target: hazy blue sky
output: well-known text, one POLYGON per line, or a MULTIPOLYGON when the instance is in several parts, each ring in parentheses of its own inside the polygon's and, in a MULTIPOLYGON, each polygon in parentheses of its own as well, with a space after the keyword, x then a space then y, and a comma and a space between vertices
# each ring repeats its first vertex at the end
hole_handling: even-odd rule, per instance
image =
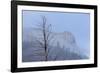
POLYGON ((34 27, 39 23, 42 21, 41 16, 41 15, 46 17, 47 18, 47 22, 51 24, 52 24, 52 31, 57 32, 69 31, 70 32, 75 36, 76 40, 77 43, 80 48, 87 49, 87 53, 89 51, 90 37, 89 39, 90 35, 90 14, 82 13, 74 13, 76 12, 72 13, 56 12, 51 12, 35 11, 25 11, 24 9, 23 14, 23 27, 26 28, 34 27))

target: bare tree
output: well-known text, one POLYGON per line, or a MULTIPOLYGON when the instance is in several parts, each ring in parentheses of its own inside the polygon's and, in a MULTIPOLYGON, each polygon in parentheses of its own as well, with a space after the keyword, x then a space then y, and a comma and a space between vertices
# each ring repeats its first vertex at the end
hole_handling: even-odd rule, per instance
POLYGON ((45 61, 49 60, 48 59, 48 55, 49 49, 48 49, 51 38, 52 40, 51 28, 51 24, 48 24, 47 22, 47 18, 45 16, 41 16, 42 18, 42 22, 37 25, 37 30, 38 28, 41 32, 41 35, 40 36, 42 37, 35 39, 38 43, 40 46, 40 47, 44 49, 45 61))

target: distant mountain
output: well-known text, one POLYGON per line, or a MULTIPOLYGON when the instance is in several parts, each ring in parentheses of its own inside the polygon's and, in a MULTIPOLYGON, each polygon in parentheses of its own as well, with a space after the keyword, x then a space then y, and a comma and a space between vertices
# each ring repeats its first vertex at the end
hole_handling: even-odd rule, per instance
MULTIPOLYGON (((76 41, 74 35, 70 32, 65 31, 63 32, 57 33, 55 32, 51 32, 50 39, 50 41, 48 49, 49 53, 48 51, 48 58, 49 62, 51 60, 69 60, 84 59, 88 59, 88 57, 84 54, 82 52, 81 48, 78 47, 76 43, 76 41)), ((43 38, 41 30, 33 28, 29 28, 31 29, 27 29, 23 31, 23 48, 22 52, 23 58, 23 62, 36 61, 43 61, 45 57, 44 56, 44 49, 40 47, 42 46, 39 45, 39 41, 40 41, 44 40, 41 38, 43 38)))

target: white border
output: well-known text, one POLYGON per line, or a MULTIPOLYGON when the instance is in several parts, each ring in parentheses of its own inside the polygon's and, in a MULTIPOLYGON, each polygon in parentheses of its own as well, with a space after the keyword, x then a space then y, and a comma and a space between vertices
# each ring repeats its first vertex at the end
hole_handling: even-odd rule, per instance
POLYGON ((18 17, 17 21, 18 19, 17 23, 18 21, 18 26, 17 30, 18 34, 17 36, 18 40, 18 48, 17 57, 18 55, 17 60, 18 68, 33 67, 49 66, 66 65, 70 65, 85 64, 89 64, 94 63, 94 10, 90 9, 83 9, 69 8, 64 8, 50 7, 44 7, 40 6, 42 7, 38 6, 27 6, 19 5, 18 8, 18 17), (21 13, 22 15, 22 10, 34 10, 49 11, 55 11, 70 12, 77 12, 86 13, 90 13, 90 59, 88 60, 72 60, 68 61, 70 60, 66 61, 56 61, 42 62, 28 62, 22 63, 22 17, 21 13))

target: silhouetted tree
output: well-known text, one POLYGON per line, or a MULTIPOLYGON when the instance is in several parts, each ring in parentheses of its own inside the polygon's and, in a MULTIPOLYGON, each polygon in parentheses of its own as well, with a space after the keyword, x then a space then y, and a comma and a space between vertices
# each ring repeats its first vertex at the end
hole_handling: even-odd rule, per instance
POLYGON ((37 27, 41 32, 41 36, 40 34, 41 38, 40 40, 40 38, 34 39, 37 41, 41 48, 44 48, 45 56, 45 61, 49 60, 48 59, 48 49, 51 38, 52 40, 51 29, 51 24, 48 24, 47 22, 47 18, 45 16, 41 16, 42 18, 42 22, 37 25, 37 27))

